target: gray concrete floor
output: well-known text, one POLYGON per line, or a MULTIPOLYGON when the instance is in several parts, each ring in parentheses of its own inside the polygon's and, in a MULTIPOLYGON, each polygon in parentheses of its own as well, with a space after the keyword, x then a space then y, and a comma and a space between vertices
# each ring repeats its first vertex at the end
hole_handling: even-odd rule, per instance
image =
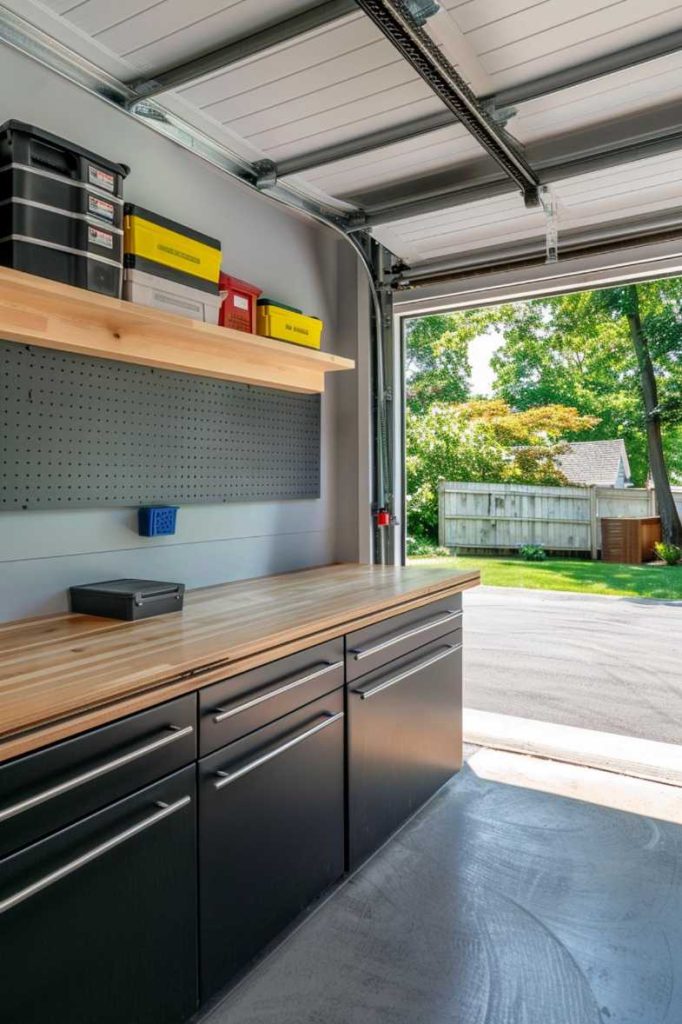
POLYGON ((482 587, 465 593, 465 707, 671 743, 682 743, 682 603, 508 588, 482 587))
POLYGON ((682 827, 578 801, 480 779, 467 766, 428 806, 246 977, 232 993, 201 1021, 205 1024, 616 1024, 678 1024, 682 1019, 682 827))

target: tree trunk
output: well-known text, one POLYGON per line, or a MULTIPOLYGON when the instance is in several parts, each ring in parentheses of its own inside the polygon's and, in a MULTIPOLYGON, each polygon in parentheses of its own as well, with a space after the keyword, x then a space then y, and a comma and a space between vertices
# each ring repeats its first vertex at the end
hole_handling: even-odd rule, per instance
POLYGON ((631 337, 637 358, 646 419, 649 465, 655 489, 664 542, 682 546, 682 524, 674 501, 663 451, 661 424, 656 378, 647 339, 642 327, 636 286, 631 286, 632 305, 627 315, 631 337))

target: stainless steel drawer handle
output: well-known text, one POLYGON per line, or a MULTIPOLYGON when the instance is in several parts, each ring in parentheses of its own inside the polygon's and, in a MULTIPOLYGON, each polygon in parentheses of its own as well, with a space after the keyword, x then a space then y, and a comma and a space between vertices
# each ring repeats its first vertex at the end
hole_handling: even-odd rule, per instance
POLYGON ((88 771, 73 777, 15 804, 0 810, 0 822, 4 821, 89 782, 161 749, 194 732, 193 726, 189 725, 184 727, 168 726, 169 732, 157 739, 88 771))
POLYGON ((358 661, 371 656, 395 645, 436 627, 462 618, 462 611, 450 611, 445 615, 423 623, 416 627, 385 640, 380 643, 367 648, 350 649, 354 657, 358 661))
POLYGON ((351 691, 358 695, 364 700, 369 698, 401 682, 411 676, 437 662, 462 649, 462 643, 455 645, 448 645, 447 648, 432 656, 419 662, 408 669, 366 690, 358 689, 351 691))
POLYGON ((191 801, 191 796, 187 795, 171 804, 156 802, 160 809, 142 821, 95 847, 78 857, 0 902, 0 914, 9 910, 108 852, 188 805, 191 801))
POLYGON ((343 660, 332 663, 327 663, 320 668, 262 695, 245 702, 234 708, 223 708, 219 707, 214 710, 218 713, 213 716, 214 723, 218 724, 233 716, 250 709, 268 700, 276 697, 335 670, 343 668, 343 660))
POLYGON ((344 712, 328 715, 323 721, 300 735, 283 744, 272 751, 260 757, 234 772, 216 771, 218 777, 214 783, 215 790, 219 790, 263 765, 338 721, 344 718, 344 712))

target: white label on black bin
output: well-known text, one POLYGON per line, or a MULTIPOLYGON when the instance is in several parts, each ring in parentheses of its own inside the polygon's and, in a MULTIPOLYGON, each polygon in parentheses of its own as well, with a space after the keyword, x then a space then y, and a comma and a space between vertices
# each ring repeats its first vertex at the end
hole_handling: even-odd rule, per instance
POLYGON ((240 309, 245 310, 249 310, 249 303, 248 298, 238 295, 234 295, 233 299, 234 307, 240 309))
POLYGON ((88 213, 110 222, 114 221, 115 208, 113 203, 96 195, 88 194, 88 213))
POLYGON ((89 226, 88 231, 88 236, 90 244, 98 245, 108 249, 113 249, 113 236, 108 232, 102 230, 95 227, 89 226))
POLYGON ((113 173, 104 170, 93 165, 88 165, 88 176, 90 184, 94 185, 106 191, 113 193, 115 189, 115 177, 113 173))

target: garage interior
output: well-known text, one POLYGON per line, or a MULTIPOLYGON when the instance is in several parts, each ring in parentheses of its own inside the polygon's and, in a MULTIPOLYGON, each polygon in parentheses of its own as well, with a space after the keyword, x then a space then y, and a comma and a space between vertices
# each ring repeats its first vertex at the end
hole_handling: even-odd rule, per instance
MULTIPOLYGON (((589 2, 569 11, 557 0, 538 2, 354 2, 203 3, 190 11, 170 0, 154 4, 132 2, 116 13, 99 0, 14 1, 3 5, 2 42, 51 68, 274 201, 327 224, 346 237, 373 279, 374 319, 382 323, 373 385, 376 446, 373 505, 400 519, 400 411, 393 397, 400 385, 400 357, 394 318, 604 283, 678 274, 681 8, 668 0, 589 2)), ((390 527, 374 537, 385 561, 401 560, 400 529, 390 527)))
MULTIPOLYGON (((220 583, 216 556, 234 558, 234 580, 344 561, 405 565, 401 322, 417 315, 682 273, 682 4, 666 0, 341 0, 194 0, 124 0, 6 0, 0 6, 3 112, 113 154, 144 171, 140 197, 148 206, 162 187, 172 208, 188 209, 187 181, 203 206, 203 230, 219 220, 248 276, 303 278, 305 297, 329 322, 331 351, 357 360, 356 374, 334 374, 322 405, 323 477, 321 501, 302 512, 273 504, 253 552, 236 554, 249 530, 235 512, 229 538, 193 512, 204 546, 189 567, 168 548, 164 579, 182 571, 192 587, 220 583)), ((682 1011, 682 819, 669 809, 675 787, 643 782, 628 807, 608 796, 608 771, 551 791, 518 782, 513 761, 479 776, 468 764, 370 860, 344 879, 193 1020, 224 1024, 679 1024, 682 1011)), ((116 562, 116 543, 100 559, 102 518, 68 522, 50 510, 20 523, 0 551, 3 619, 62 612, 54 593, 65 586, 76 556, 83 576, 116 562)), ((154 562, 142 550, 126 572, 154 577, 154 562)))

